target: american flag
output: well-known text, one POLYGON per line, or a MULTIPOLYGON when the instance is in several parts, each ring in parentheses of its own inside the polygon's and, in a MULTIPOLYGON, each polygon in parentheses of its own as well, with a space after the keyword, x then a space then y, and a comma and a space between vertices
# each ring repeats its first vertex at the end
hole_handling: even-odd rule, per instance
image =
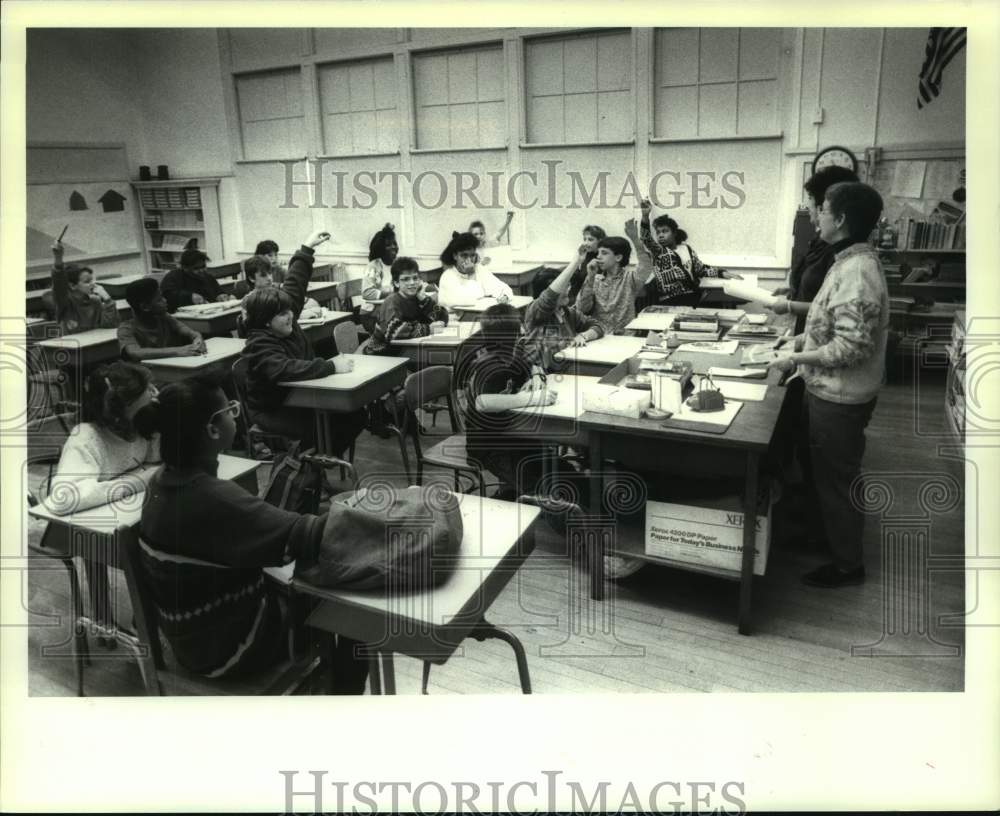
POLYGON ((931 28, 926 46, 924 62, 919 75, 918 94, 918 109, 931 102, 940 92, 943 70, 966 43, 966 28, 931 28))

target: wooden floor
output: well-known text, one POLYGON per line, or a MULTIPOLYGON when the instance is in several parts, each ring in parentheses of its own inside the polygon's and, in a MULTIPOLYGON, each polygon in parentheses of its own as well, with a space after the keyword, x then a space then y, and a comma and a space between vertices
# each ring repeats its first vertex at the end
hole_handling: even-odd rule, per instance
MULTIPOLYGON (((651 565, 611 588, 604 603, 590 602, 585 576, 571 564, 562 541, 542 523, 535 551, 495 603, 488 619, 517 633, 526 648, 535 693, 687 691, 962 691, 964 684, 964 632, 960 624, 943 625, 942 617, 960 618, 965 609, 963 572, 926 572, 910 563, 906 580, 887 580, 882 563, 882 538, 893 531, 885 517, 869 516, 864 540, 868 578, 865 585, 830 591, 806 587, 799 582, 800 574, 825 560, 821 553, 810 550, 794 527, 778 515, 767 575, 756 578, 753 589, 754 633, 748 638, 736 632, 737 583, 651 565)), ((893 517, 925 517, 926 521, 906 521, 907 528, 928 527, 931 557, 963 554, 964 500, 946 512, 926 512, 920 503, 920 487, 938 473, 964 484, 959 460, 939 455, 938 446, 950 442, 943 434, 944 381, 939 377, 929 382, 889 384, 883 391, 868 433, 867 471, 892 486, 894 504, 887 510, 893 517)), ((29 640, 31 695, 75 695, 73 663, 69 656, 68 587, 65 571, 54 561, 30 569, 25 601, 35 616, 29 640)), ((519 693, 517 673, 510 647, 498 641, 468 642, 445 666, 432 669, 429 693, 519 693)), ((91 696, 143 694, 138 668, 121 648, 110 652, 92 643, 93 665, 86 669, 86 693, 91 696)), ((359 441, 357 457, 361 473, 399 468, 398 446, 365 434, 359 441)), ((397 693, 419 693, 421 664, 409 658, 396 658, 397 693)), ((131 619, 123 581, 118 581, 119 620, 131 619)), ((43 526, 30 522, 29 536, 40 536, 43 526)))

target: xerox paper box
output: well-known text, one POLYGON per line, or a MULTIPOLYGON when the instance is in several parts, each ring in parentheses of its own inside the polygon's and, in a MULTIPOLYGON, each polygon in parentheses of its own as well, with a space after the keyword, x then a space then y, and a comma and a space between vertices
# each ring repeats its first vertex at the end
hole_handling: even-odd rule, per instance
MULTIPOLYGON (((742 562, 743 524, 742 497, 732 496, 708 503, 711 507, 688 504, 678 504, 649 500, 646 504, 645 535, 645 554, 674 561, 740 572, 742 562)), ((768 554, 771 523, 770 502, 767 502, 767 514, 757 516, 756 529, 754 574, 764 575, 768 554)))

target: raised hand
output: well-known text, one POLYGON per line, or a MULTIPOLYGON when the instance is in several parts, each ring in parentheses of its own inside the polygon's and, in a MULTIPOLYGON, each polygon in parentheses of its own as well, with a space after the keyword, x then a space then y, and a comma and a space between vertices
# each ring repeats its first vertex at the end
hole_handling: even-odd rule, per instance
POLYGON ((331 239, 331 233, 324 231, 315 231, 306 239, 305 246, 312 248, 314 248, 322 243, 331 239))
POLYGON ((648 198, 643 198, 640 204, 641 211, 644 218, 648 218, 651 213, 652 209, 652 204, 648 198))

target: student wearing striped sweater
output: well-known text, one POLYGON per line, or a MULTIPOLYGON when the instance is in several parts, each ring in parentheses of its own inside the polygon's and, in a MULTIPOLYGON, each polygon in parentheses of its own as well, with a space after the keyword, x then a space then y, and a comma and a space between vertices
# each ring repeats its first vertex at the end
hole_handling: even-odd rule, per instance
POLYGON ((447 309, 438 306, 434 295, 425 291, 425 285, 420 275, 417 261, 408 257, 400 257, 395 260, 391 268, 392 283, 395 289, 382 304, 371 340, 365 350, 367 354, 390 355, 396 353, 393 344, 396 340, 427 336, 445 327, 448 321, 447 309))
MULTIPOLYGON (((262 569, 296 561, 306 564, 316 560, 326 517, 287 511, 272 505, 234 483, 217 477, 219 453, 232 445, 241 403, 229 399, 214 380, 194 378, 166 386, 142 421, 151 430, 160 431, 164 466, 150 482, 140 524, 140 557, 159 616, 160 625, 178 662, 190 671, 211 678, 247 676, 275 665, 286 656, 287 613, 262 569)), ((354 641, 338 639, 333 666, 336 693, 363 693, 367 673, 366 663, 353 657, 354 641)))

